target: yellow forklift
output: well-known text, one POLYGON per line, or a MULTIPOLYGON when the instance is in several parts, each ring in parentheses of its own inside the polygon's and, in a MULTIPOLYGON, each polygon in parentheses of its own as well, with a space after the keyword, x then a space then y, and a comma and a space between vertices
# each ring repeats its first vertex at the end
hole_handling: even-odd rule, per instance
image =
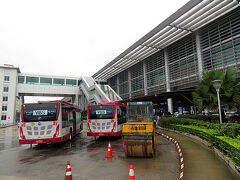
POLYGON ((152 102, 128 102, 127 105, 127 116, 126 118, 127 122, 123 124, 122 132, 122 136, 123 146, 126 156, 143 157, 153 157, 154 153, 155 139, 154 125, 153 112, 153 107, 152 102))

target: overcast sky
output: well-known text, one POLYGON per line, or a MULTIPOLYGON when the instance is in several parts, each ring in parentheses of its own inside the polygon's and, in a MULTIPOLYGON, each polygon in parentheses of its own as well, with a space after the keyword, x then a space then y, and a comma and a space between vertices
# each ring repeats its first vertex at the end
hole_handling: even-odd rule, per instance
POLYGON ((185 4, 189 0, 117 0, 73 0, 0 0, 0 64, 12 64, 19 67, 22 73, 31 73, 70 76, 91 76, 138 40, 168 17, 185 4))

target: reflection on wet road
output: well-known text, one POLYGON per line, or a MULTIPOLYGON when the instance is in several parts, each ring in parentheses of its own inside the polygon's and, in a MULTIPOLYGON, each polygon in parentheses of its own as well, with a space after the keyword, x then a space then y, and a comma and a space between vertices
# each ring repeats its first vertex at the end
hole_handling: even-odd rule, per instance
MULTIPOLYGON (((115 179, 119 180, 128 179, 129 167, 132 163, 134 168, 136 179, 141 180, 149 179, 168 180, 178 179, 179 175, 179 159, 174 144, 165 139, 160 136, 155 137, 157 146, 154 158, 150 159, 142 158, 126 158, 122 147, 120 138, 101 138, 94 141, 94 137, 86 137, 86 129, 82 132, 70 142, 69 141, 64 143, 47 145, 34 145, 32 149, 29 145, 19 145, 17 135, 17 127, 8 127, 6 128, 0 128, 0 180, 16 180, 37 179, 46 180, 44 179, 56 180, 63 179, 65 175, 66 165, 67 161, 70 161, 72 170, 73 178, 83 180, 100 180, 115 179), (114 158, 109 159, 105 158, 109 141, 111 141, 114 158)), ((207 179, 214 180, 234 180, 238 178, 212 151, 184 136, 171 132, 165 131, 165 133, 178 140, 181 145, 183 151, 185 166, 184 175, 184 179, 189 180, 207 179)))
POLYGON ((0 170, 0 179, 22 179, 23 177, 31 179, 50 179, 55 180, 64 178, 66 167, 66 162, 69 160, 71 164, 73 177, 75 179, 100 179, 128 179, 129 166, 133 163, 136 179, 160 179, 169 180, 176 179, 179 175, 179 161, 175 147, 172 143, 158 135, 156 141, 157 146, 156 150, 156 154, 153 159, 137 158, 126 158, 122 147, 120 138, 101 138, 96 140, 92 137, 86 137, 86 129, 80 134, 74 138, 72 142, 68 142, 44 146, 35 145, 31 149, 29 145, 18 145, 17 132, 17 127, 9 127, 7 128, 1 128, 0 133, 1 137, 0 142, 1 143, 0 150, 0 170), (109 141, 111 141, 114 158, 110 159, 105 158, 109 141))

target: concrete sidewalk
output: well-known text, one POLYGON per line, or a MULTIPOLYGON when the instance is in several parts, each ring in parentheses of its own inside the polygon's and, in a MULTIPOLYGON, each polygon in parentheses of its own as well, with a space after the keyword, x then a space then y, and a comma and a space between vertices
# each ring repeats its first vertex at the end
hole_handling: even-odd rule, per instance
POLYGON ((199 142, 181 134, 170 131, 164 130, 159 130, 159 132, 163 133, 173 138, 179 142, 181 148, 183 153, 184 163, 184 174, 183 179, 186 180, 204 180, 202 179, 211 180, 237 180, 240 178, 239 177, 230 167, 226 165, 224 161, 219 158, 211 149, 199 142))

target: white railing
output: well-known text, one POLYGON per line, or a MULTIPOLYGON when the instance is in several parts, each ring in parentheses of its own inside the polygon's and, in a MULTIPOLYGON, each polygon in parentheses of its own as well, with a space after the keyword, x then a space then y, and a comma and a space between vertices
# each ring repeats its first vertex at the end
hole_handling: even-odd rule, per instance
POLYGON ((92 104, 102 102, 109 102, 120 101, 123 99, 108 85, 103 85, 97 84, 93 78, 91 77, 81 77, 80 82, 81 80, 80 89, 83 93, 88 101, 89 104, 92 104))

